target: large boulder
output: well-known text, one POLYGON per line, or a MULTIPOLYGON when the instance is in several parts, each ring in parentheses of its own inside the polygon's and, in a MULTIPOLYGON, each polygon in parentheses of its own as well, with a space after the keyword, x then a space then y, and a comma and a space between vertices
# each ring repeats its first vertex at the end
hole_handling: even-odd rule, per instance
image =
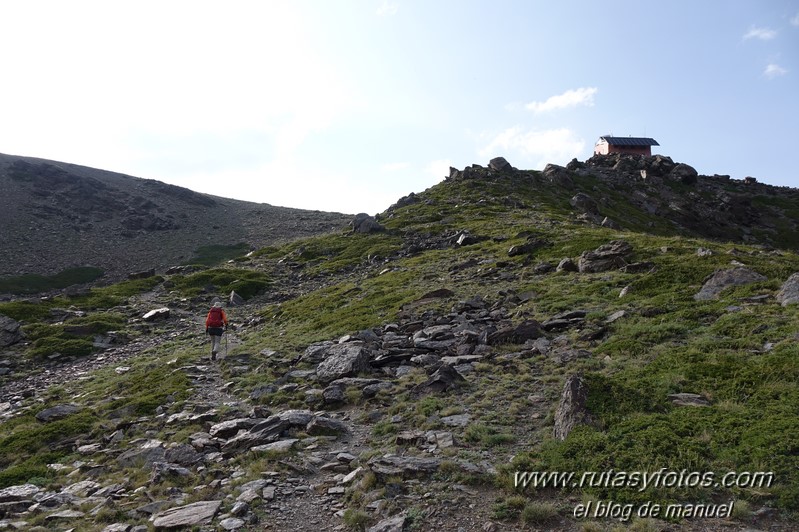
POLYGON ((565 167, 553 164, 547 164, 542 172, 542 174, 550 183, 561 186, 565 188, 570 188, 574 186, 572 178, 572 172, 565 167))
POLYGON ((500 172, 504 172, 512 170, 513 168, 507 160, 503 157, 496 157, 491 159, 488 166, 492 170, 500 172))
POLYGON ((627 259, 632 252, 632 247, 627 241, 617 240, 601 246, 593 251, 583 253, 579 259, 578 264, 579 271, 582 273, 594 273, 607 271, 621 268, 627 265, 627 259))
POLYGON ((571 198, 570 203, 575 210, 582 213, 598 215, 599 213, 598 203, 590 196, 584 193, 580 192, 571 198))
POLYGON ((660 177, 667 175, 671 172, 675 165, 673 161, 670 157, 661 155, 656 155, 647 161, 647 168, 646 168, 648 175, 660 177))
POLYGON ((0 347, 7 347, 19 342, 23 337, 19 323, 11 318, 0 314, 0 347))
POLYGON ((794 273, 785 282, 777 295, 777 301, 781 303, 784 306, 799 303, 799 273, 794 273))
POLYGON ((359 233, 370 233, 383 231, 385 228, 375 220, 375 218, 365 213, 360 213, 355 216, 355 218, 350 222, 354 232, 359 233))
POLYGON ((342 344, 337 344, 328 349, 326 357, 317 367, 316 372, 318 380, 324 383, 328 383, 340 378, 355 376, 359 373, 370 369, 369 361, 370 363, 371 354, 369 350, 362 345, 355 343, 346 343, 342 344))
POLYGON ((766 277, 745 267, 737 267, 732 269, 718 270, 706 279, 700 291, 694 295, 694 300, 706 300, 717 299, 720 293, 725 289, 732 286, 737 286, 750 284, 767 280, 766 277))
POLYGON ((685 184, 692 184, 696 183, 698 176, 698 172, 691 166, 683 163, 679 163, 672 168, 668 175, 669 178, 680 181, 685 184))

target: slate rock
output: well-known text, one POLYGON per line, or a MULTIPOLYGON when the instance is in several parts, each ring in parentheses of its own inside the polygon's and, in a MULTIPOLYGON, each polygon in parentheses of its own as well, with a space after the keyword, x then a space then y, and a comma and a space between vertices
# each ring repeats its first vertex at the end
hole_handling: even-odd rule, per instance
POLYGON ((336 385, 331 385, 324 389, 322 393, 322 397, 325 404, 329 404, 331 405, 341 403, 345 401, 344 387, 336 385))
POLYGON ((277 416, 272 416, 258 424, 248 431, 239 434, 225 443, 222 447, 222 452, 227 456, 248 450, 253 447, 266 444, 271 443, 279 439, 282 433, 290 427, 290 423, 283 419, 277 416))
POLYGON ((305 351, 299 361, 317 365, 324 360, 329 349, 336 344, 332 341, 324 341, 311 344, 306 347, 305 351))
POLYGON ((263 420, 252 418, 236 418, 238 419, 229 420, 218 423, 211 426, 208 432, 211 437, 226 439, 234 436, 239 433, 240 430, 248 430, 263 420))
MULTIPOLYGON (((303 428, 309 424, 316 416, 309 410, 299 409, 293 409, 289 410, 286 410, 277 414, 276 417, 286 422, 289 427, 298 427, 303 428)), ((258 430, 257 426, 252 430, 258 430)))
POLYGON ((246 522, 241 519, 233 517, 229 517, 220 521, 219 524, 223 529, 229 531, 236 530, 245 526, 246 522))
POLYGON ((175 507, 153 516, 152 520, 153 526, 157 529, 170 528, 191 527, 197 525, 206 525, 211 523, 211 521, 221 507, 222 501, 203 501, 183 506, 175 507))
POLYGON ((451 366, 447 365, 442 365, 433 373, 427 381, 416 386, 414 389, 417 393, 440 393, 459 386, 466 382, 463 376, 455 369, 451 366))
POLYGON ((373 526, 368 528, 366 532, 403 532, 407 519, 403 514, 389 518, 383 519, 373 526))
POLYGON ((24 484, 22 485, 11 486, 1 489, 0 490, 0 503, 7 502, 11 502, 28 500, 42 491, 42 488, 32 484, 24 484))
POLYGON ((75 510, 63 510, 47 515, 45 518, 46 521, 50 521, 64 519, 69 520, 78 519, 84 517, 86 514, 83 512, 75 510))
POLYGON ((22 340, 24 336, 23 335, 18 322, 9 317, 0 314, 0 347, 7 347, 15 344, 22 340))
POLYGON ((578 374, 570 375, 566 380, 555 415, 555 422, 553 430, 554 437, 559 440, 564 440, 568 435, 577 425, 590 423, 591 417, 586 407, 588 395, 588 388, 582 377, 578 374))
POLYGON ((85 480, 69 485, 61 490, 62 493, 79 497, 86 497, 88 496, 102 487, 99 483, 89 480, 85 480))
POLYGON ((542 337, 544 334, 541 324, 534 320, 527 320, 516 326, 511 326, 500 329, 488 335, 487 341, 488 345, 498 345, 506 343, 510 343, 519 344, 542 337))
POLYGON ((188 444, 180 444, 174 447, 171 447, 166 450, 165 457, 166 461, 183 466, 190 466, 202 461, 202 455, 195 450, 194 447, 188 444))
POLYGON ((69 404, 64 404, 45 409, 36 414, 36 418, 38 421, 46 423, 62 419, 70 415, 77 413, 81 410, 78 406, 69 404))
MULTIPOLYGON (((249 449, 253 452, 284 453, 291 451, 299 440, 295 438, 288 439, 282 440, 266 444, 253 447, 249 449)), ((260 489, 264 486, 262 486, 256 489, 260 489)))
POLYGON ((597 273, 621 268, 627 265, 626 259, 632 252, 632 246, 625 241, 620 240, 616 240, 604 245, 603 245, 592 251, 584 252, 578 260, 578 268, 581 273, 597 273))
POLYGON ((356 376, 358 373, 370 370, 369 362, 371 357, 369 350, 362 345, 351 343, 333 345, 327 352, 327 356, 317 367, 316 372, 318 380, 322 382, 327 383, 343 377, 356 376))
POLYGON ((117 462, 120 467, 138 467, 151 468, 154 463, 166 461, 166 452, 161 442, 153 442, 145 443, 141 448, 127 450, 117 458, 117 462))
POLYGON ((706 279, 700 291, 694 295, 694 300, 706 300, 717 299, 722 291, 729 287, 750 284, 767 280, 766 277, 745 267, 737 267, 732 269, 718 270, 706 279))
POLYGON ((429 475, 435 473, 439 468, 441 464, 441 460, 437 458, 422 458, 410 456, 406 456, 402 457, 393 455, 387 455, 380 457, 375 457, 368 462, 369 466, 375 474, 385 476, 400 476, 404 478, 409 478, 429 475))
POLYGON ((306 432, 312 436, 325 435, 335 435, 350 433, 349 427, 344 422, 330 418, 321 416, 316 416, 306 425, 306 432))
POLYGON ((101 532, 130 532, 133 527, 132 525, 125 523, 115 523, 107 526, 103 528, 101 532))
POLYGON ((508 251, 508 255, 512 257, 522 255, 531 254, 540 249, 551 244, 543 239, 536 237, 531 237, 523 244, 511 246, 508 251))

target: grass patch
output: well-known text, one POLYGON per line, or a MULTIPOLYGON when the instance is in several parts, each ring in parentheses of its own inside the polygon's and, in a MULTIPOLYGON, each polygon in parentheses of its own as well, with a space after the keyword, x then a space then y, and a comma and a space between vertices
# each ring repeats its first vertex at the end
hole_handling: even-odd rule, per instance
POLYGON ((27 274, 0 278, 0 293, 19 295, 34 294, 51 290, 60 289, 75 285, 88 283, 96 280, 104 275, 104 271, 96 267, 85 266, 69 268, 50 276, 35 274, 27 274))
POLYGON ((226 245, 221 244, 201 246, 196 249, 193 256, 187 263, 192 265, 213 266, 226 261, 237 258, 249 252, 251 248, 249 244, 242 242, 241 243, 226 245))
POLYGON ((27 352, 28 356, 35 358, 44 358, 56 353, 67 356, 85 356, 92 352, 93 336, 122 328, 127 323, 123 316, 113 313, 97 313, 73 319, 66 323, 51 324, 37 323, 26 325, 23 329, 27 337, 32 343, 27 352))

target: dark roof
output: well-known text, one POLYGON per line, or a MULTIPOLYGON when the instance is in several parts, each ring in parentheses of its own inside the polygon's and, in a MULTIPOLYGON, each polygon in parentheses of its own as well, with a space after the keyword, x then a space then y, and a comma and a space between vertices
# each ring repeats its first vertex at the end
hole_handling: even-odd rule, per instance
POLYGON ((652 138, 634 137, 623 137, 603 136, 599 138, 608 142, 608 144, 616 146, 659 146, 659 143, 652 138))

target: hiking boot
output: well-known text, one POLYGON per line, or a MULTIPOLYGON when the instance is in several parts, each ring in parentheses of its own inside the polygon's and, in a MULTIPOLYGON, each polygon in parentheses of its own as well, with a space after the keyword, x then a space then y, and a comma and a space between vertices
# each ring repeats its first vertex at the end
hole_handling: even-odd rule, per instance
POLYGON ((216 360, 217 356, 216 357, 217 353, 214 349, 214 351, 212 351, 211 358, 212 362, 214 360, 216 360))

